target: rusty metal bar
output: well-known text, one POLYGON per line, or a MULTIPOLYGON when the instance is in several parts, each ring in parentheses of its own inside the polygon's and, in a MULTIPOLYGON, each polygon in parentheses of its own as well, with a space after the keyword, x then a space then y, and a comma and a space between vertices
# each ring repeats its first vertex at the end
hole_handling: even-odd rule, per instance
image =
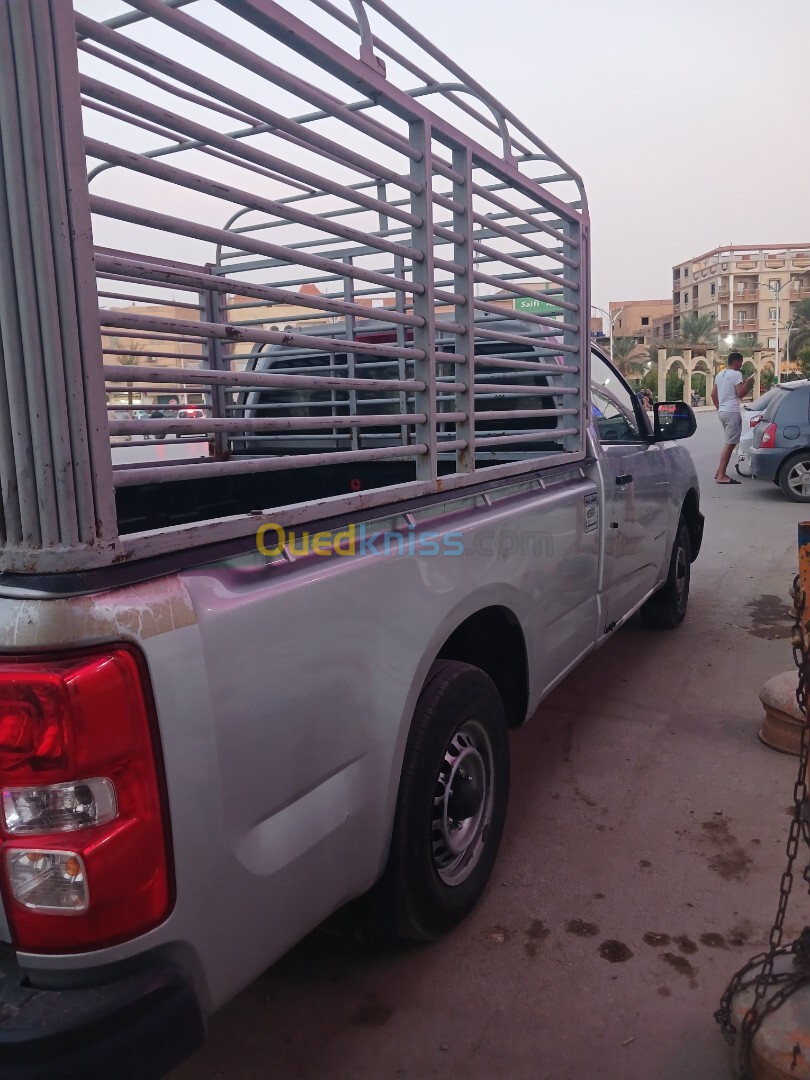
POLYGON ((395 446, 378 449, 365 449, 331 453, 299 455, 288 455, 271 458, 253 458, 241 461, 209 462, 201 464, 177 465, 168 476, 162 467, 134 469, 129 467, 117 467, 114 471, 114 479, 116 487, 200 478, 263 473, 362 461, 381 461, 395 459, 420 458, 428 453, 426 444, 415 444, 407 447, 395 446))

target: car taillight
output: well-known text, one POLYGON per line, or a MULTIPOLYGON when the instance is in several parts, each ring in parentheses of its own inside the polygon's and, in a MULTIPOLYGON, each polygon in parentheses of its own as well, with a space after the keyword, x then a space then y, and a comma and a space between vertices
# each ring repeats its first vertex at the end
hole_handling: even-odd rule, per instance
POLYGON ((760 447, 764 447, 766 448, 773 447, 775 444, 777 429, 776 424, 771 423, 763 430, 760 442, 760 447))
POLYGON ((753 428, 757 426, 761 422, 763 418, 763 414, 756 414, 752 416, 750 423, 750 427, 753 428))
POLYGON ((56 660, 0 658, 0 833, 3 837, 0 876, 7 914, 17 948, 34 951, 80 951, 120 942, 153 928, 169 914, 172 891, 163 785, 148 677, 142 657, 133 649, 122 646, 56 660))

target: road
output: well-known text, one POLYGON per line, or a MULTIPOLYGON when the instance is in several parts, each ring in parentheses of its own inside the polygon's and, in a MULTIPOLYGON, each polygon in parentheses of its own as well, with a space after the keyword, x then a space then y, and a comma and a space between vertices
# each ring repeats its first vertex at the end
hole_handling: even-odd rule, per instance
MULTIPOLYGON (((787 596, 795 565, 796 527, 804 508, 784 500, 774 486, 746 480, 740 487, 720 487, 711 480, 719 448, 719 426, 713 413, 702 413, 691 446, 701 479, 706 527, 703 553, 694 568, 690 609, 685 625, 673 632, 647 632, 634 620, 566 680, 543 704, 531 723, 513 735, 513 790, 505 837, 492 885, 475 913, 446 940, 431 946, 379 954, 313 934, 212 1019, 207 1045, 173 1075, 175 1080, 315 1080, 424 1080, 430 1078, 537 1080, 715 1080, 729 1076, 729 1053, 711 1016, 730 974, 763 945, 776 908, 796 760, 767 749, 756 738, 762 715, 758 694, 767 678, 791 666, 787 596)), ((794 934, 807 918, 807 896, 799 881, 788 921, 794 934)))

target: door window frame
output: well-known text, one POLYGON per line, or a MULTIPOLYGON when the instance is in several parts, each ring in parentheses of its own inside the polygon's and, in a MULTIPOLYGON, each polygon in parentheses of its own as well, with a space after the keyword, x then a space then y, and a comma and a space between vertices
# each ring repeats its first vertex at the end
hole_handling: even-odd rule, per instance
POLYGON ((602 440, 600 432, 598 422, 594 416, 594 425, 600 443, 603 447, 615 445, 644 445, 648 444, 651 431, 646 414, 641 408, 637 395, 612 363, 602 354, 596 350, 592 350, 591 357, 590 389, 592 398, 595 390, 597 392, 607 384, 597 382, 593 377, 593 362, 594 356, 609 369, 611 378, 615 378, 617 382, 629 395, 638 434, 635 438, 612 440, 602 440))

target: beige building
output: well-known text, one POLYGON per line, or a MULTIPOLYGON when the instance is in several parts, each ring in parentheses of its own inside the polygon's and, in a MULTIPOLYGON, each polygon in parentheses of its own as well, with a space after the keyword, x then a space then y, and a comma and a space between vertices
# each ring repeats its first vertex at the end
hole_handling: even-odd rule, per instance
MULTIPOLYGON (((205 345, 199 339, 178 334, 168 337, 162 332, 112 330, 101 334, 104 364, 113 364, 132 368, 133 377, 131 382, 110 384, 108 399, 111 405, 152 405, 166 403, 173 397, 178 398, 183 405, 203 401, 203 396, 191 385, 180 390, 169 387, 164 391, 157 387, 147 390, 137 388, 144 385, 144 379, 138 380, 137 368, 142 367, 178 367, 191 369, 200 367, 205 345)), ((186 303, 161 304, 144 302, 106 309, 126 313, 172 320, 195 321, 199 319, 199 309, 186 303)))
POLYGON ((609 302, 610 317, 613 321, 613 337, 634 337, 640 346, 651 341, 653 324, 657 319, 672 318, 672 302, 668 299, 655 299, 651 300, 633 300, 609 302))
POLYGON ((800 300, 810 298, 810 242, 786 245, 732 245, 712 250, 673 267, 673 299, 671 335, 667 335, 662 324, 660 336, 653 337, 663 345, 668 337, 678 339, 682 317, 689 312, 715 316, 720 337, 733 339, 726 343, 741 346, 760 346, 766 351, 776 349, 778 337, 780 353, 784 347, 787 327, 800 300))

